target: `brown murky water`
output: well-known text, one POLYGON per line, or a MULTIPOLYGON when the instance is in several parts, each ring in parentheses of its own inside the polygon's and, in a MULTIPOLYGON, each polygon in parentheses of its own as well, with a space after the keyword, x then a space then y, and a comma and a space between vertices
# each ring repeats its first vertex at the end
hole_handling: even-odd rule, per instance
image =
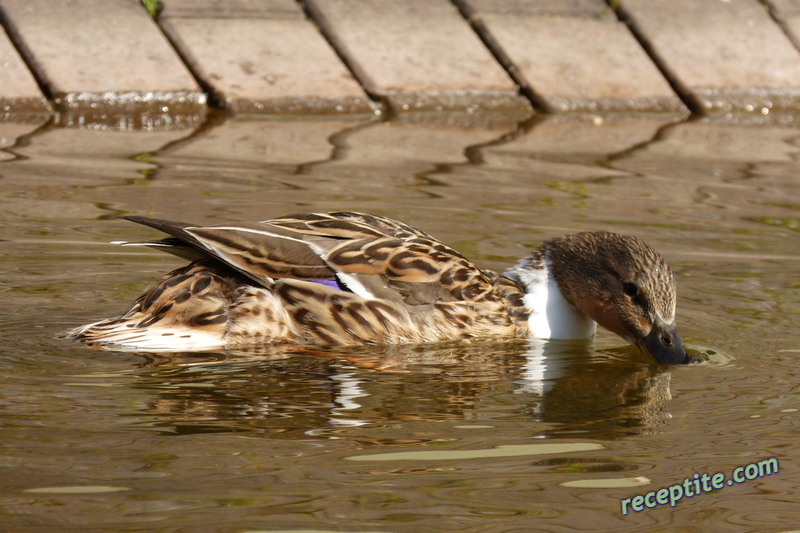
POLYGON ((145 133, 56 128, 34 124, 0 123, 0 407, 0 531, 206 532, 287 531, 419 532, 636 531, 787 531, 800 525, 799 413, 800 238, 799 129, 783 126, 752 126, 694 121, 679 123, 648 117, 555 117, 524 124, 410 117, 387 123, 358 120, 226 120, 190 130, 145 133), (398 218, 425 229, 487 267, 503 269, 544 238, 575 230, 602 229, 636 234, 653 244, 673 265, 679 284, 679 332, 691 349, 709 355, 710 361, 693 367, 659 368, 604 331, 593 344, 510 342, 313 351, 272 348, 259 353, 149 354, 94 351, 60 337, 69 327, 120 312, 152 278, 181 263, 169 256, 111 246, 108 241, 155 236, 154 232, 114 218, 119 214, 134 213, 205 223, 263 219, 299 210, 363 210, 398 218), (780 471, 641 510, 622 513, 621 502, 675 485, 703 474, 723 473, 728 481, 737 468, 776 457, 780 471))

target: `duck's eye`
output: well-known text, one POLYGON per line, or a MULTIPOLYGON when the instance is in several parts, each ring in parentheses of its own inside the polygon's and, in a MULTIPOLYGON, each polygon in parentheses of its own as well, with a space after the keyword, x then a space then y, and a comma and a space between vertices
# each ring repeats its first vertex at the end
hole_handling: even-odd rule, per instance
POLYGON ((627 295, 632 298, 637 296, 638 292, 638 287, 634 283, 630 282, 623 282, 623 292, 627 295))

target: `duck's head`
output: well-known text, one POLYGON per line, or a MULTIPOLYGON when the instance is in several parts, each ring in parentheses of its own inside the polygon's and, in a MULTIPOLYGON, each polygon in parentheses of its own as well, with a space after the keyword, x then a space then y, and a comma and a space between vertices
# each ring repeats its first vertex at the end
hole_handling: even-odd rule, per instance
POLYGON ((676 288, 672 271, 661 256, 649 245, 634 237, 605 232, 587 232, 557 238, 544 242, 541 248, 550 263, 552 274, 565 298, 597 323, 620 336, 662 364, 684 364, 693 361, 681 345, 675 326, 676 288))

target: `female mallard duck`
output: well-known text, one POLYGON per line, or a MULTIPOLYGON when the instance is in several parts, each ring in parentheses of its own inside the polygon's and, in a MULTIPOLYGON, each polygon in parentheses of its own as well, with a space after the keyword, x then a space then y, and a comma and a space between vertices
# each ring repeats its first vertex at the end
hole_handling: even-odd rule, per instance
POLYGON ((527 337, 573 339, 592 338, 597 322, 662 363, 690 363, 675 331, 676 292, 672 272, 662 257, 638 238, 605 232, 587 232, 546 240, 528 257, 501 275, 477 268, 463 256, 418 229, 392 219, 360 213, 296 214, 264 222, 200 226, 135 216, 122 217, 157 229, 171 236, 160 241, 122 244, 154 246, 194 262, 170 273, 144 292, 122 316, 79 327, 69 334, 74 338, 103 345, 148 350, 195 350, 268 343, 347 345, 425 342, 474 337, 527 337))

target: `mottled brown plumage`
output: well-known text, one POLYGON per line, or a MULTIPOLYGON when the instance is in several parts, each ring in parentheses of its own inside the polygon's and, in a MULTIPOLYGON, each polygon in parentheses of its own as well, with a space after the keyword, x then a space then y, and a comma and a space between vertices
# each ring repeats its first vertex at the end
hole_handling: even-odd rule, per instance
POLYGON ((286 342, 323 345, 346 345, 412 343, 476 337, 522 337, 531 335, 574 338, 591 336, 596 321, 663 362, 686 362, 687 358, 674 331, 675 290, 671 272, 658 253, 638 239, 603 232, 578 234, 544 242, 533 255, 503 275, 480 269, 460 254, 418 229, 384 217, 346 212, 294 215, 258 223, 199 226, 141 217, 123 217, 166 232, 170 237, 160 241, 128 244, 153 246, 194 261, 188 266, 172 271, 143 293, 121 317, 93 323, 70 332, 74 338, 106 346, 154 350, 191 350, 286 342))

